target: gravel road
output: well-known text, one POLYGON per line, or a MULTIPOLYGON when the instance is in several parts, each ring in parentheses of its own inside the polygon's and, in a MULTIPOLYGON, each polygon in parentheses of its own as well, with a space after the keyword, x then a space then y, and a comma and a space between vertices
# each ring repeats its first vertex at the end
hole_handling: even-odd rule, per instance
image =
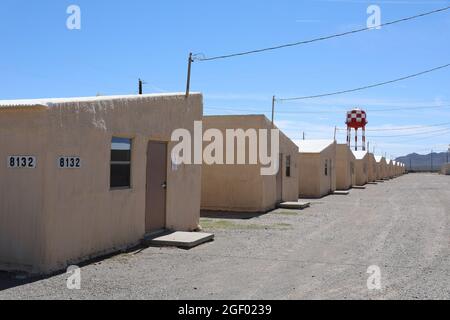
POLYGON ((377 185, 368 185, 366 190, 352 190, 349 196, 331 196, 312 201, 312 207, 301 211, 289 210, 277 210, 268 214, 241 218, 233 216, 220 219, 213 216, 201 219, 206 230, 215 233, 216 240, 188 251, 171 248, 147 248, 119 255, 82 267, 81 290, 68 290, 66 286, 67 275, 63 274, 43 279, 22 279, 10 274, 0 273, 0 299, 450 299, 450 177, 431 174, 411 174, 377 185), (377 266, 381 272, 381 290, 369 290, 367 284, 369 266, 377 266))

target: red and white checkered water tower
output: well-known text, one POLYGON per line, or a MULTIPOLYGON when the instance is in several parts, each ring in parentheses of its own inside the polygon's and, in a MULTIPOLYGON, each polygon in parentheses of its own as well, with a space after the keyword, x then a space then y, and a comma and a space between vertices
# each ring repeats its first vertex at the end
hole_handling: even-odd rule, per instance
POLYGON ((366 125, 368 124, 366 112, 357 108, 352 110, 347 113, 347 118, 346 122, 347 128, 347 142, 349 147, 351 147, 351 134, 353 128, 355 131, 355 151, 358 151, 358 130, 362 128, 362 142, 363 140, 362 149, 364 151, 366 151, 366 125))

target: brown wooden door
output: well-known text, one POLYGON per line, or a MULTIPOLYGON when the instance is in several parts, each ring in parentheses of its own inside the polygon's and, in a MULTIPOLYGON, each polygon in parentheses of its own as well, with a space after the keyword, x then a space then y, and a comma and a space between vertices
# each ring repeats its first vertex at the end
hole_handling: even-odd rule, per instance
POLYGON ((146 188, 146 233, 166 228, 166 200, 167 178, 167 144, 162 142, 156 142, 150 141, 148 145, 147 157, 146 188))

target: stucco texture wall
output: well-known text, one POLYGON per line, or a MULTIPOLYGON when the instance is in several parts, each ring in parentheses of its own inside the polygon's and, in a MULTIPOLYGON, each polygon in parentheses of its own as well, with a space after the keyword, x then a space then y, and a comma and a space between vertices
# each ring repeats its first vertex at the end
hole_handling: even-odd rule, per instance
MULTIPOLYGON (((248 164, 248 153, 249 147, 247 139, 245 150, 247 157, 247 164, 237 164, 233 165, 221 164, 203 164, 202 173, 202 187, 201 206, 202 210, 219 211, 246 212, 264 212, 274 208, 277 204, 277 185, 276 176, 261 176, 261 166, 259 162, 253 165, 248 164)), ((226 137, 226 129, 241 129, 245 131, 249 129, 272 129, 272 125, 264 115, 243 115, 241 116, 209 116, 203 118, 203 130, 218 129, 226 137)), ((280 152, 285 156, 290 154, 292 161, 292 177, 286 177, 286 173, 283 169, 283 189, 282 200, 287 201, 297 200, 298 188, 298 179, 296 157, 298 150, 296 145, 280 132, 280 152)), ((225 139, 223 153, 226 159, 226 143, 225 139)), ((235 157, 238 150, 235 144, 235 157)), ((204 143, 205 147, 210 143, 204 143)))
POLYGON ((63 268, 67 265, 133 245, 140 241, 145 232, 145 212, 147 144, 151 140, 168 142, 167 175, 166 227, 175 230, 192 230, 198 227, 200 206, 201 166, 183 165, 174 170, 171 164, 170 151, 174 144, 169 142, 173 130, 183 127, 193 132, 193 122, 202 118, 202 95, 193 93, 188 100, 181 95, 147 96, 111 99, 100 97, 90 101, 55 103, 46 111, 1 111, 0 116, 0 162, 6 161, 7 155, 32 155, 37 157, 37 169, 7 169, 6 164, 0 164, 0 176, 5 178, 0 195, 0 264, 15 269, 28 269, 34 272, 49 272, 63 268), (110 168, 111 140, 113 136, 132 139, 131 188, 122 190, 110 190, 110 168), (80 156, 82 165, 81 169, 59 169, 56 162, 59 156, 80 156))
POLYGON ((336 190, 336 143, 333 143, 325 149, 318 153, 305 153, 300 151, 298 155, 299 177, 299 195, 303 198, 319 198, 329 194, 336 190), (327 160, 329 164, 328 167, 329 168, 327 176, 325 173, 325 164, 327 160))
POLYGON ((347 190, 351 188, 355 177, 354 170, 354 166, 355 158, 353 154, 347 144, 337 144, 336 149, 336 190, 347 190), (353 166, 353 172, 351 171, 353 166))
POLYGON ((356 159, 355 163, 356 183, 357 186, 363 186, 367 184, 369 180, 369 158, 367 154, 363 159, 356 159))
POLYGON ((368 153, 368 182, 374 182, 377 180, 377 176, 376 161, 375 157, 372 153, 368 153))

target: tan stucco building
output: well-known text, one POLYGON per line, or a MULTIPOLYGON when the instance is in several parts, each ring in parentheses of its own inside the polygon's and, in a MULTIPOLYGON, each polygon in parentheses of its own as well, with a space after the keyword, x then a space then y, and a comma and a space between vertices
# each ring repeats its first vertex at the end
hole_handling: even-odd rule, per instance
POLYGON ((383 180, 387 178, 387 165, 385 157, 381 156, 375 156, 375 159, 377 163, 377 168, 376 166, 377 172, 377 180, 383 180))
POLYGON ((355 163, 356 183, 357 186, 362 186, 366 185, 369 181, 369 153, 366 151, 353 151, 353 153, 356 159, 355 163))
POLYGON ((386 170, 386 177, 387 179, 391 179, 394 178, 394 171, 393 166, 394 168, 393 160, 392 160, 388 158, 386 160, 387 165, 386 170))
POLYGON ((297 143, 299 150, 298 159, 299 181, 299 195, 303 198, 319 198, 334 192, 336 189, 336 142, 333 140, 302 140, 297 143))
POLYGON ((351 150, 347 144, 336 144, 336 190, 347 190, 356 184, 355 165, 355 158, 351 150))
POLYGON ((181 94, 125 96, 62 99, 46 99, 22 101, 0 101, 0 176, 2 180, 0 196, 0 269, 45 273, 62 269, 71 264, 126 248, 139 243, 146 233, 159 229, 167 229, 188 231, 198 228, 200 212, 201 166, 191 165, 172 166, 170 153, 175 143, 170 142, 173 129, 184 128, 192 132, 195 120, 202 120, 202 94, 192 94, 188 99, 181 94))
MULTIPOLYGON (((203 164, 202 177, 202 185, 201 208, 206 211, 258 212, 265 212, 275 208, 279 203, 287 201, 298 201, 298 166, 297 159, 298 147, 285 135, 280 130, 279 139, 279 154, 275 156, 279 159, 280 166, 277 174, 267 175, 262 175, 261 169, 268 166, 262 164, 259 157, 254 165, 249 163, 249 138, 245 142, 245 148, 238 148, 236 139, 235 158, 238 151, 245 151, 247 161, 243 164, 203 164)), ((220 116, 204 116, 203 121, 203 130, 215 129, 220 131, 224 137, 227 130, 234 130, 241 129, 246 132, 250 129, 267 130, 269 138, 265 144, 270 153, 271 140, 270 135, 270 129, 278 129, 263 115, 234 115, 220 116)), ((258 146, 264 143, 257 134, 256 139, 258 146)), ((226 144, 224 141, 224 158, 227 158, 226 144)))
POLYGON ((383 180, 383 163, 382 163, 384 159, 382 156, 378 156, 376 155, 374 156, 375 160, 375 164, 376 180, 383 180))
POLYGON ((393 166, 394 173, 394 177, 396 177, 400 176, 400 163, 396 161, 393 161, 393 164, 394 168, 393 166))
POLYGON ((374 154, 370 153, 368 153, 368 182, 375 182, 377 179, 377 170, 376 166, 377 166, 376 160, 374 154))
POLYGON ((444 175, 450 175, 450 163, 448 163, 443 165, 442 164, 441 170, 441 174, 444 175))

